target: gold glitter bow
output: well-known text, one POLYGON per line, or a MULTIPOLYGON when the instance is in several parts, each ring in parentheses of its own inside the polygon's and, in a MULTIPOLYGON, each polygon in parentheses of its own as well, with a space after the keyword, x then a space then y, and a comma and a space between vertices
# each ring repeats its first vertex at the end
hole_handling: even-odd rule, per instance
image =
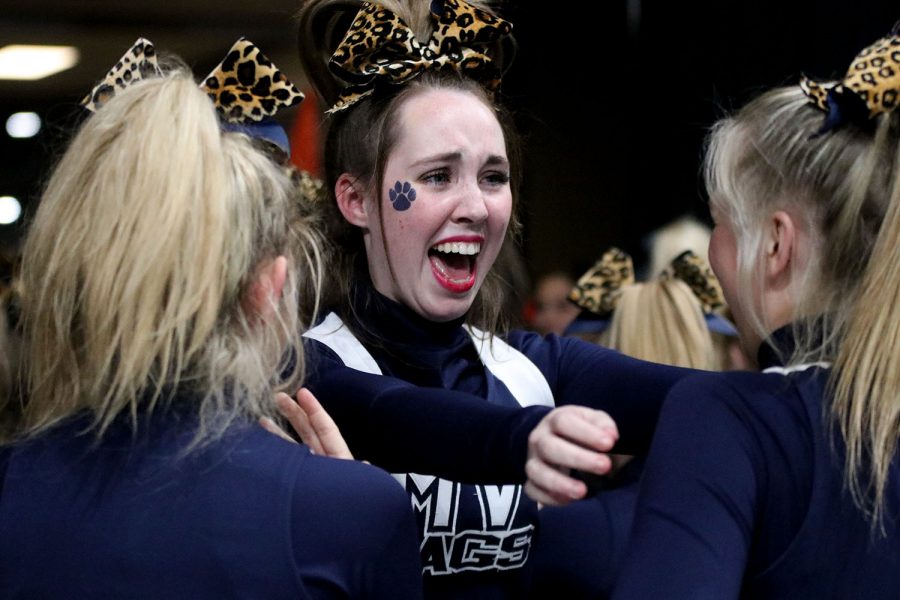
POLYGON ((811 102, 829 115, 820 133, 837 127, 853 118, 871 119, 880 114, 893 111, 900 103, 900 21, 891 33, 862 50, 854 59, 844 78, 839 82, 819 83, 805 77, 801 77, 800 86, 811 102))
MULTIPOLYGON (((569 294, 569 299, 581 308, 607 319, 614 311, 622 294, 623 287, 634 284, 635 280, 632 260, 629 255, 617 248, 611 248, 581 277, 569 294)), ((677 279, 686 283, 701 303, 704 313, 708 315, 715 309, 724 306, 724 300, 720 284, 711 269, 702 258, 690 251, 686 251, 674 259, 670 265, 660 276, 661 280, 677 279)))
POLYGON ((366 2, 360 10, 343 40, 328 63, 333 72, 351 85, 342 91, 336 103, 328 112, 332 113, 344 110, 373 92, 378 80, 401 85, 429 69, 452 68, 478 81, 493 93, 500 85, 501 72, 493 59, 493 51, 499 41, 508 36, 512 28, 510 23, 490 13, 474 7, 463 0, 437 0, 432 3, 432 18, 436 27, 427 43, 421 45, 405 22, 391 11, 377 4, 366 2))

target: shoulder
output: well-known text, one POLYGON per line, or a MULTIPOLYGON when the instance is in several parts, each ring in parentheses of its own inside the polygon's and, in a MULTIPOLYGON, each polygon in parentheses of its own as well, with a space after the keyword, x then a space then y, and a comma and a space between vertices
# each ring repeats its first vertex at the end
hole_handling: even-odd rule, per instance
POLYGON ((334 350, 318 339, 304 338, 303 343, 304 357, 307 367, 313 370, 324 369, 335 366, 343 366, 344 363, 334 350))
POLYGON ((301 537, 307 545, 312 537, 316 539, 320 551, 330 548, 336 554, 369 554, 383 550, 387 542, 398 537, 414 539, 414 521, 410 503, 405 491, 393 477, 377 467, 351 460, 341 460, 311 455, 293 483, 293 509, 303 518, 301 537), (353 540, 351 549, 346 546, 348 540, 353 540))
POLYGON ((534 332, 514 330, 504 336, 505 341, 511 346, 521 352, 542 369, 553 369, 566 362, 586 360, 594 362, 624 356, 613 350, 586 342, 576 338, 562 337, 552 334, 542 336, 534 332))
POLYGON ((283 507, 291 513, 287 518, 304 531, 304 537, 328 537, 339 530, 349 533, 359 528, 357 534, 362 539, 383 539, 410 514, 410 506, 404 490, 392 476, 379 468, 353 460, 342 460, 314 455, 307 446, 286 441, 259 428, 244 432, 240 444, 229 450, 227 463, 232 467, 245 471, 241 485, 248 488, 244 495, 257 496, 270 493, 270 508, 278 511, 279 502, 275 498, 280 493, 287 503, 283 507))
MULTIPOLYGON (((688 428, 700 432, 712 426, 743 437, 746 444, 769 451, 773 448, 793 448, 799 452, 801 445, 809 445, 815 425, 807 406, 806 397, 796 385, 796 379, 778 374, 743 372, 725 372, 721 373, 703 372, 685 377, 673 386, 664 403, 660 418, 660 428, 688 428)), ((821 404, 821 397, 814 397, 813 402, 821 404)))
POLYGON ((667 397, 664 407, 664 413, 669 412, 765 412, 764 408, 778 392, 779 386, 777 379, 760 373, 744 372, 696 372, 683 378, 673 386, 667 397))
POLYGON ((790 373, 734 371, 724 372, 696 372, 681 379, 672 389, 669 395, 670 403, 702 407, 726 406, 734 410, 767 414, 778 407, 792 405, 802 396, 808 382, 821 380, 821 372, 808 371, 790 373))
POLYGON ((403 489, 396 479, 382 469, 354 460, 343 460, 311 455, 306 460, 303 476, 295 482, 295 491, 302 494, 308 493, 311 487, 310 480, 315 480, 315 496, 320 500, 332 500, 337 503, 358 504, 357 508, 362 511, 371 510, 379 511, 386 507, 398 508, 408 508, 408 499, 403 489), (359 502, 361 491, 365 491, 365 502, 359 502))

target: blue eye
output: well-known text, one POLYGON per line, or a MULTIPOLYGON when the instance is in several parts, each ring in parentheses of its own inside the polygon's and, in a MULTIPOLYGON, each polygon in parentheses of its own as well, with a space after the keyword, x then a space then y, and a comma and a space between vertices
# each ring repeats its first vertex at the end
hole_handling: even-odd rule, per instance
POLYGON ((496 171, 487 173, 483 178, 483 180, 490 185, 500 186, 508 184, 510 180, 510 175, 506 172, 496 171))
POLYGON ((429 172, 422 176, 419 180, 425 183, 438 184, 448 183, 450 180, 450 174, 445 168, 429 172))

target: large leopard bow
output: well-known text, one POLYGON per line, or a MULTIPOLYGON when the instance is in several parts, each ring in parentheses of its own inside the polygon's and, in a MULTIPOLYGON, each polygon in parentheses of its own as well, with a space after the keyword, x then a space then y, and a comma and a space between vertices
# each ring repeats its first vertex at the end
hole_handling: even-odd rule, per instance
MULTIPOLYGON (((281 109, 296 105, 305 97, 262 52, 258 47, 245 38, 240 38, 230 49, 225 57, 201 83, 200 87, 213 101, 225 129, 237 131, 268 141, 289 155, 289 144, 286 132, 272 117, 281 109)), ((82 102, 87 110, 94 112, 121 90, 143 79, 162 76, 154 45, 144 38, 139 38, 135 43, 82 102)))
POLYGON ((399 84, 409 81, 428 69, 452 68, 480 82, 490 91, 496 91, 500 83, 501 71, 494 61, 493 52, 498 42, 510 34, 512 24, 490 13, 474 7, 462 0, 433 0, 431 6, 434 31, 426 44, 420 43, 405 22, 391 11, 375 3, 367 2, 363 5, 345 36, 328 63, 332 71, 351 85, 342 91, 337 101, 328 112, 332 113, 344 110, 373 92, 377 81, 399 84))
POLYGON ((854 59, 844 78, 840 82, 818 83, 806 77, 801 78, 800 86, 811 102, 828 114, 819 134, 839 127, 849 121, 864 124, 879 114, 891 112, 900 104, 900 21, 889 34, 862 50, 854 59))
POLYGON ((622 288, 635 283, 633 264, 631 257, 620 249, 613 247, 606 251, 596 263, 582 276, 571 291, 568 298, 581 308, 602 317, 609 317, 614 311, 622 292, 622 288))
POLYGON ((210 96, 223 120, 236 124, 257 123, 274 116, 280 109, 294 106, 303 100, 304 96, 264 54, 250 41, 242 37, 231 48, 225 57, 204 80, 200 87, 210 96))
MULTIPOLYGON (((569 294, 569 299, 580 307, 602 318, 609 318, 614 311, 622 294, 623 287, 634 284, 635 280, 632 260, 629 255, 617 248, 611 248, 581 277, 569 294)), ((674 259, 670 265, 660 276, 661 280, 677 279, 686 283, 700 302, 704 313, 708 315, 725 304, 720 285, 713 272, 702 258, 688 250, 674 259)))
POLYGON ((701 304, 704 314, 709 315, 715 310, 724 306, 724 297, 720 283, 710 267, 705 260, 691 251, 687 250, 675 258, 667 268, 661 273, 659 278, 663 281, 677 279, 687 284, 701 304))
POLYGON ((134 83, 143 79, 161 76, 162 72, 159 66, 154 45, 148 40, 144 38, 138 38, 132 46, 109 71, 103 80, 95 86, 89 94, 82 99, 81 104, 92 113, 115 96, 116 92, 125 89, 134 83))

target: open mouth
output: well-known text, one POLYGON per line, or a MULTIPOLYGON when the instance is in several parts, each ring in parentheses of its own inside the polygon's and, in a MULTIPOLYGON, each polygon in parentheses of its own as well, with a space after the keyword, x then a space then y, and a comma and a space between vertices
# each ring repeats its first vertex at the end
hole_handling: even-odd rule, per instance
POLYGON ((429 249, 428 254, 435 279, 445 288, 453 292, 465 292, 471 289, 474 285, 476 277, 476 259, 481 250, 481 242, 442 242, 429 249))

